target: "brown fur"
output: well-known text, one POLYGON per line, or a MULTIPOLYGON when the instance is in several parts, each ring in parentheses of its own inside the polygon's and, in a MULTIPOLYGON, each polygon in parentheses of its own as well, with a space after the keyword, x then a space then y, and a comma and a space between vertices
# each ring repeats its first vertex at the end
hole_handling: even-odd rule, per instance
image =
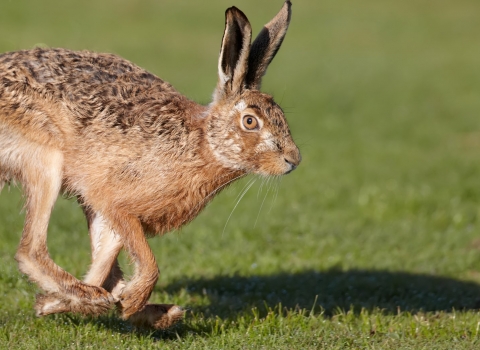
POLYGON ((114 55, 89 52, 75 52, 63 49, 37 49, 0 55, 0 189, 5 182, 16 180, 22 184, 26 194, 26 221, 16 258, 20 269, 46 293, 37 297, 36 309, 38 315, 65 312, 100 314, 117 304, 122 316, 137 324, 160 328, 168 327, 183 317, 183 309, 173 305, 155 305, 147 303, 159 274, 154 256, 147 243, 145 234, 162 234, 178 228, 192 220, 218 192, 235 180, 251 172, 265 176, 286 174, 300 163, 300 154, 291 137, 283 112, 271 97, 258 91, 260 80, 283 40, 290 18, 290 2, 286 1, 281 11, 260 34, 252 45, 255 57, 250 54, 251 27, 245 15, 235 7, 226 11, 226 27, 219 59, 219 79, 212 104, 205 106, 199 105, 177 92, 171 85, 127 61, 114 55), (92 265, 83 283, 57 266, 48 255, 46 240, 49 215, 60 190, 78 197, 87 218, 92 245, 92 265), (125 281, 116 259, 123 247, 135 264, 135 273, 129 281, 125 281), (251 130, 245 126, 244 117, 254 117, 258 122, 258 128, 251 130))

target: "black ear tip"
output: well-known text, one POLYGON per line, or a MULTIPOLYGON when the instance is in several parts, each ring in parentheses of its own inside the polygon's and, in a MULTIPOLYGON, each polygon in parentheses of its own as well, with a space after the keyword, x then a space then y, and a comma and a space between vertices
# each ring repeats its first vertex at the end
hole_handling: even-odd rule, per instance
POLYGON ((237 7, 233 6, 228 8, 227 8, 225 12, 225 13, 239 11, 239 9, 237 7))
POLYGON ((245 16, 241 10, 234 6, 231 6, 233 7, 227 8, 226 13, 232 13, 234 15, 241 15, 245 16))
POLYGON ((240 10, 234 6, 227 8, 225 12, 225 18, 232 17, 236 16, 234 15, 240 10))
POLYGON ((292 4, 290 0, 286 0, 285 3, 287 6, 288 11, 290 12, 291 10, 292 4))
POLYGON ((248 20, 245 14, 235 6, 233 6, 229 8, 228 7, 225 13, 226 18, 227 18, 230 16, 231 16, 230 18, 235 18, 240 19, 244 22, 248 22, 248 20))

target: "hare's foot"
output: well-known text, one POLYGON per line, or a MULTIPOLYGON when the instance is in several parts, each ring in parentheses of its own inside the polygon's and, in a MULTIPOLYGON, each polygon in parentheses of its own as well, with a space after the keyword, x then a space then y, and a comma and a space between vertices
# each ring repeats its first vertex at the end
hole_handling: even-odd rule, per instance
POLYGON ((183 319, 185 311, 182 307, 176 305, 170 304, 146 304, 144 308, 140 311, 132 315, 127 320, 136 326, 152 328, 157 329, 166 329, 174 325, 178 322, 183 319))
MULTIPOLYGON (((72 295, 55 293, 53 294, 37 294, 36 299, 35 308, 37 316, 43 316, 51 314, 69 312, 95 316, 105 313, 112 308, 117 300, 109 293, 103 290, 103 292, 91 297, 78 298, 78 297, 72 295)), ((98 291, 102 291, 100 287, 98 291)))

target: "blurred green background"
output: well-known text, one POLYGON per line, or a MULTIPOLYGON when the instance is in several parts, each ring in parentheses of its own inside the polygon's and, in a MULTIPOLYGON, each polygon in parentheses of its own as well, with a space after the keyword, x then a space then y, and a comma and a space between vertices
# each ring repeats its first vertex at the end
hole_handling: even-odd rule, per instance
MULTIPOLYGON (((180 232, 151 240, 162 274, 153 298, 157 301, 178 302, 207 317, 238 320, 239 316, 264 303, 273 308, 279 301, 289 307, 311 308, 317 295, 317 309, 331 315, 342 309, 381 309, 394 315, 400 309, 419 311, 475 310, 480 295, 480 168, 480 19, 479 0, 334 1, 294 0, 292 22, 284 43, 264 78, 263 91, 273 94, 285 111, 295 139, 302 151, 303 161, 298 170, 278 181, 256 182, 226 222, 247 179, 223 192, 195 221, 180 232)), ((254 35, 278 12, 283 1, 126 1, 51 1, 0 1, 0 52, 31 48, 37 45, 117 53, 172 83, 181 92, 200 103, 209 103, 216 81, 217 58, 224 25, 224 10, 233 4, 246 13, 252 23, 254 35)), ((13 188, 0 195, 0 292, 5 293, 9 306, 2 305, 8 315, 21 306, 30 314, 34 288, 18 277, 13 257, 22 226, 20 194, 13 188), (25 296, 12 295, 12 288, 25 288, 25 296)), ((75 201, 59 200, 52 219, 49 241, 52 257, 64 268, 81 277, 89 264, 89 246, 85 222, 75 201)))

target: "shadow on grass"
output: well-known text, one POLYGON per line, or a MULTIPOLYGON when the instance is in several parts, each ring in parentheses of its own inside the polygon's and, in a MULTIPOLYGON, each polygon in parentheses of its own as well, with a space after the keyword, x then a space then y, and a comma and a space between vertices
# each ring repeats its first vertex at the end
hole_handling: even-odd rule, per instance
POLYGON ((263 317, 271 310, 279 311, 278 305, 290 310, 312 310, 316 314, 322 313, 324 317, 330 317, 343 311, 352 311, 357 314, 363 309, 369 311, 380 310, 385 314, 396 314, 400 311, 407 311, 413 314, 420 312, 434 312, 458 310, 477 310, 480 305, 480 284, 443 277, 396 272, 368 270, 357 270, 343 271, 333 269, 325 272, 307 271, 296 273, 283 273, 266 276, 218 276, 213 278, 187 279, 179 279, 157 292, 163 291, 172 294, 187 292, 193 298, 208 298, 207 306, 184 305, 192 311, 187 314, 186 322, 166 331, 156 331, 134 328, 128 322, 120 320, 114 313, 94 318, 84 318, 78 315, 56 315, 57 321, 63 324, 68 323, 76 326, 93 322, 100 327, 104 327, 119 333, 132 334, 140 338, 146 337, 155 341, 174 341, 188 334, 199 336, 208 336, 216 333, 217 316, 225 320, 237 321, 247 314, 251 317, 253 308, 256 308, 256 317, 263 317))
POLYGON ((249 312, 254 306, 266 313, 269 308, 273 309, 280 303, 284 308, 314 310, 315 313, 323 312, 325 316, 331 316, 342 310, 352 310, 357 313, 363 309, 370 310, 381 310, 387 314, 396 314, 399 310, 413 313, 460 310, 476 310, 480 305, 480 285, 472 282, 461 281, 450 278, 401 272, 393 272, 369 270, 356 270, 344 271, 333 269, 325 272, 307 271, 296 273, 282 273, 273 275, 244 277, 240 276, 220 276, 209 279, 181 279, 167 286, 165 290, 170 294, 174 294, 185 288, 189 294, 205 295, 209 298, 210 305, 197 307, 193 306, 192 310, 208 316, 232 317, 236 313, 249 312))

